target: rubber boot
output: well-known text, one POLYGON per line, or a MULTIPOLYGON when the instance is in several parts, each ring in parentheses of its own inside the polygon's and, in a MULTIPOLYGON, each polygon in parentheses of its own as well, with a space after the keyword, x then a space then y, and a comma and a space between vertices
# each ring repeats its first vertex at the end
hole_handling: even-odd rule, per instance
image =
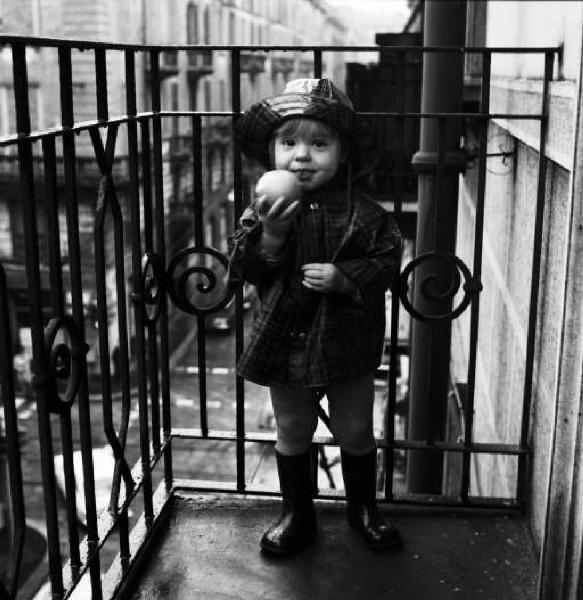
POLYGON ((316 522, 314 506, 312 496, 311 461, 311 452, 293 456, 285 456, 276 451, 276 458, 283 503, 281 515, 278 519, 264 534, 261 540, 260 545, 263 551, 275 555, 283 556, 290 555, 313 543, 316 535, 316 522))
POLYGON ((347 516, 349 524, 360 533, 366 545, 372 550, 380 551, 399 547, 403 544, 398 529, 392 524, 386 522, 378 509, 376 502, 376 467, 377 455, 376 450, 364 455, 354 455, 341 451, 342 470, 345 486, 347 502, 347 516))

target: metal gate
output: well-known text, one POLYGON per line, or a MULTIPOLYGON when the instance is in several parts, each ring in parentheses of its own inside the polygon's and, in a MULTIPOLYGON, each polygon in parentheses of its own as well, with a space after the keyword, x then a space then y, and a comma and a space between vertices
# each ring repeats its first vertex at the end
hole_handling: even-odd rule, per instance
MULTIPOLYGON (((391 503, 518 509, 523 502, 533 368, 546 167, 544 155, 548 89, 556 49, 375 47, 348 47, 139 46, 1 36, 0 43, 12 53, 15 132, 0 139, 3 181, 13 180, 14 213, 21 211, 21 263, 13 257, 0 261, 0 367, 9 493, 10 565, 2 584, 3 597, 15 597, 27 523, 19 438, 19 394, 14 369, 18 320, 30 329, 32 353, 30 393, 38 421, 38 438, 53 597, 62 597, 88 572, 94 597, 101 597, 100 550, 115 530, 119 535, 120 569, 131 562, 175 491, 190 489, 253 494, 278 494, 276 490, 247 485, 246 450, 249 444, 274 444, 274 432, 245 431, 245 383, 232 372, 235 427, 221 432, 208 425, 207 321, 220 310, 235 311, 235 356, 244 347, 244 289, 223 285, 228 256, 209 239, 224 239, 243 211, 254 170, 244 162, 229 133, 242 108, 241 80, 253 81, 270 55, 294 57, 306 74, 321 77, 326 57, 352 51, 394 54, 402 77, 407 57, 439 52, 481 56, 482 71, 476 110, 457 114, 396 110, 358 113, 360 120, 389 125, 397 145, 402 144, 407 125, 429 119, 437 123, 440 151, 435 177, 438 194, 444 171, 447 123, 458 118, 474 124, 479 144, 471 157, 479 173, 473 263, 437 250, 409 257, 391 294, 386 369, 377 374, 385 396, 383 436, 377 442, 383 453, 382 498, 391 503), (477 443, 473 437, 474 396, 478 334, 488 127, 493 119, 528 120, 540 123, 540 156, 520 437, 512 443, 477 443), (406 394, 398 396, 398 384, 410 382, 401 367, 411 347, 398 331, 410 319, 433 322, 454 320, 466 310, 470 315, 470 348, 463 403, 459 399, 460 386, 451 386, 451 400, 458 405, 459 429, 453 439, 414 439, 395 430, 395 418, 406 410, 406 394), (537 114, 491 113, 489 104, 491 58, 513 52, 537 53, 543 57, 543 105, 537 114), (223 111, 180 110, 174 105, 162 108, 162 90, 173 93, 164 78, 177 71, 184 55, 194 82, 209 74, 215 55, 220 53, 229 59, 231 108, 223 111), (199 409, 191 424, 172 422, 172 379, 169 314, 195 315, 197 362, 191 372, 199 409), (176 478, 172 450, 179 441, 204 441, 234 444, 234 478, 227 482, 176 478), (396 464, 413 451, 456 458, 456 480, 440 493, 405 493, 394 488, 396 464), (61 117, 55 128, 37 131, 31 119, 30 51, 54 54, 59 69, 56 101, 61 117), (476 455, 504 455, 517 457, 516 495, 502 498, 482 497, 471 489, 471 463, 476 455), (434 260, 452 272, 450 287, 441 294, 452 306, 442 314, 425 314, 411 296, 417 268, 434 260), (104 433, 115 460, 108 510, 99 513, 96 501, 91 400, 97 393, 104 433), (91 58, 95 79, 95 114, 85 123, 74 119, 75 87, 72 58, 82 52, 91 58), (110 56, 123 60, 125 95, 123 116, 111 116, 110 56), (79 542, 73 421, 79 428, 86 538, 79 542), (55 464, 55 437, 62 450, 66 514, 60 525, 55 464), (132 415, 138 416, 139 456, 134 467, 127 453, 127 441, 132 415), (10 287, 18 272, 25 274, 25 303, 15 307, 16 291, 10 287), (141 498, 143 512, 130 537, 130 509, 141 498), (205 160, 209 145, 220 145, 217 136, 223 140, 222 161, 205 160), (182 214, 191 229, 168 229, 173 215, 182 214), (63 570, 60 540, 65 537, 70 559, 63 570), (142 110, 138 110, 138 81, 148 96, 142 110), (81 195, 94 198, 90 211, 82 206, 81 195), (187 133, 179 133, 177 121, 188 123, 187 133), (80 188, 89 180, 96 184, 91 192, 80 188), (215 197, 232 187, 232 197, 215 197), (80 144, 93 151, 79 156, 80 144), (208 216, 216 208, 220 220, 208 216), (211 132, 207 122, 219 123, 211 132)), ((404 197, 411 191, 403 153, 399 152, 386 205, 404 222, 404 197)), ((334 439, 324 436, 314 441, 318 447, 334 446, 334 439)), ((337 491, 321 490, 320 497, 339 498, 337 491)), ((431 297, 431 282, 421 284, 416 282, 431 297)))

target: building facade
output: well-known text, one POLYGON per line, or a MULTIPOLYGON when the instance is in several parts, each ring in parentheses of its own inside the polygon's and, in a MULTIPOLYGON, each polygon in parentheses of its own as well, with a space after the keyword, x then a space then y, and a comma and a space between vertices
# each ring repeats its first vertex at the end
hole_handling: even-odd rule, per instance
MULTIPOLYGON (((0 32, 19 35, 152 45, 305 45, 312 43, 336 45, 350 42, 349 30, 323 1, 305 0, 293 4, 279 0, 175 0, 168 2, 133 0, 126 2, 83 0, 7 0, 1 4, 0 32)), ((163 153, 163 183, 169 234, 167 251, 170 255, 193 244, 193 203, 203 201, 205 244, 226 252, 226 233, 233 228, 232 193, 233 188, 231 118, 225 114, 232 110, 231 67, 227 50, 166 50, 160 54, 160 110, 177 114, 162 119, 163 153), (192 153, 192 120, 187 111, 202 112, 202 199, 195 198, 192 153)), ((5 262, 20 320, 18 337, 26 357, 30 352, 25 318, 26 290, 24 271, 23 219, 18 199, 18 174, 13 150, 0 150, 0 257, 5 262)), ((314 64, 312 52, 280 52, 242 51, 240 64, 242 109, 257 99, 280 91, 287 79, 313 75, 314 64)), ((87 131, 76 137, 75 148, 78 165, 77 188, 80 236, 84 257, 83 273, 85 290, 94 289, 94 224, 97 193, 100 177, 93 146, 87 131)), ((45 48, 27 53, 31 129, 47 129, 61 124, 58 50, 45 48)), ((72 50, 73 109, 75 124, 95 120, 98 111, 94 53, 72 50)), ((124 52, 108 50, 106 63, 108 116, 126 114, 126 101, 124 52)), ((10 49, 6 47, 0 56, 0 136, 15 132, 10 49)), ((135 52, 137 112, 152 110, 151 68, 148 53, 135 52)), ((116 140, 114 168, 116 188, 122 211, 127 218, 128 149, 125 135, 116 140)), ((344 63, 340 54, 330 54, 324 59, 323 72, 343 82, 344 63)), ((84 299, 88 316, 87 336, 91 346, 97 334, 92 316, 96 297, 88 290, 84 299)), ((114 279, 111 231, 106 229, 108 278, 114 279)), ((45 256, 48 242, 41 217, 39 221, 41 256, 45 256)), ((249 191, 258 170, 246 165, 244 174, 249 191)), ((43 171, 37 159, 38 197, 43 199, 43 171)), ((63 167, 61 150, 58 146, 59 191, 63 193, 63 167)), ((98 371, 97 355, 88 355, 89 370, 98 371)), ((64 233, 60 249, 65 266, 68 256, 64 233)), ((110 335, 115 346, 117 327, 112 321, 110 335)), ((60 207, 62 228, 65 232, 64 206, 60 207)), ((113 307, 116 301, 114 293, 108 300, 113 307)))

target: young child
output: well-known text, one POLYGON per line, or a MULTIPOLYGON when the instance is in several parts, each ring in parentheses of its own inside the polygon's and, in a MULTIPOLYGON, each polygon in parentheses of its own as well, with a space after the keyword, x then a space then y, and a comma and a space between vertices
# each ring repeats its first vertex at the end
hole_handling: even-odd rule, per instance
POLYGON ((281 95, 256 103, 243 114, 237 124, 237 135, 244 153, 267 168, 289 170, 298 180, 302 197, 269 199, 265 194, 255 199, 242 215, 238 228, 231 239, 230 273, 233 279, 256 284, 260 303, 249 342, 236 368, 241 376, 269 388, 277 427, 276 457, 283 502, 282 516, 264 533, 260 546, 266 553, 288 555, 313 542, 317 531, 312 494, 310 447, 317 424, 317 402, 324 393, 328 399, 331 430, 340 447, 347 502, 347 519, 374 551, 400 546, 401 539, 397 528, 385 522, 376 505, 376 448, 373 430, 374 373, 381 360, 385 328, 385 294, 399 270, 401 246, 399 230, 392 216, 362 192, 352 188, 352 170, 358 158, 355 130, 356 117, 350 100, 328 79, 302 79, 290 81, 281 95))

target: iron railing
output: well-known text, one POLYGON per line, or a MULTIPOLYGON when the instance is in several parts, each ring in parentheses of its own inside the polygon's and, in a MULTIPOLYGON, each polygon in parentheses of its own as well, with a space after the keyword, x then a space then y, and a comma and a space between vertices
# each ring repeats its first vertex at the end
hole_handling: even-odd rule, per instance
MULTIPOLYGON (((321 77, 324 53, 395 51, 402 59, 407 52, 473 53, 482 56, 481 104, 477 112, 427 114, 407 111, 363 113, 359 116, 392 123, 397 136, 406 120, 434 119, 444 140, 449 119, 466 119, 478 123, 480 143, 476 161, 479 174, 473 266, 469 266, 456 256, 439 253, 422 254, 404 266, 392 296, 384 437, 377 441, 385 456, 384 500, 395 503, 516 509, 523 502, 532 388, 546 166, 545 147, 549 85, 556 48, 517 49, 513 48, 324 47, 144 46, 3 36, 0 43, 12 51, 16 131, 0 140, 0 148, 15 148, 18 155, 20 200, 23 212, 28 296, 27 318, 32 335, 32 385, 36 405, 51 589, 54 597, 67 597, 84 576, 89 578, 93 598, 113 595, 176 491, 194 489, 252 494, 278 494, 276 490, 249 485, 246 479, 246 443, 275 443, 275 434, 245 431, 245 389, 243 380, 235 375, 236 424, 233 431, 214 431, 208 423, 205 319, 234 299, 237 317, 235 332, 236 357, 244 350, 243 289, 226 287, 211 305, 201 306, 192 300, 192 284, 202 296, 220 288, 220 274, 226 272, 227 256, 210 246, 205 230, 205 201, 202 123, 206 118, 227 117, 235 122, 241 112, 241 60, 260 50, 261 63, 270 52, 295 52, 313 59, 313 76, 321 77), (472 440, 485 198, 488 124, 495 118, 540 122, 540 156, 521 436, 515 443, 478 443, 472 440), (398 334, 402 318, 453 320, 464 310, 471 310, 470 350, 463 436, 459 441, 407 439, 396 435, 398 356, 407 350, 398 334), (94 430, 91 423, 84 306, 83 250, 79 237, 76 138, 88 133, 100 175, 94 222, 94 278, 97 301, 98 347, 104 431, 115 459, 109 508, 98 514, 92 456, 94 430), (220 112, 167 111, 161 108, 161 56, 193 51, 230 53, 231 110, 220 112), (168 257, 167 217, 165 209, 162 121, 188 119, 191 133, 193 244, 168 257), (197 326, 199 427, 172 426, 168 297, 179 310, 196 316, 197 326), (542 110, 535 114, 493 114, 489 109, 491 55, 517 52, 544 55, 542 110), (393 488, 394 454, 414 450, 461 455, 463 467, 456 495, 397 494, 393 488), (50 130, 32 131, 29 108, 26 48, 56 49, 58 55, 61 125, 50 130), (177 441, 212 440, 231 443, 236 447, 235 476, 233 482, 205 482, 175 478, 172 448, 177 441), (455 273, 448 294, 452 300, 459 291, 463 299, 450 311, 437 317, 419 313, 409 294, 409 280, 422 262, 445 261, 455 273), (470 466, 473 456, 498 453, 519 458, 516 496, 509 498, 481 498, 470 493, 470 466), (72 51, 93 52, 95 62, 96 114, 92 121, 75 123, 73 107, 72 51), (68 561, 63 569, 53 448, 55 416, 59 419, 64 465, 68 561), (121 51, 125 64, 125 115, 109 116, 107 54, 121 51), (111 333, 108 269, 114 269, 116 329, 119 348, 121 415, 117 430, 114 424, 111 333), (79 542, 71 412, 78 411, 86 524, 86 538, 79 542), (127 206, 122 205, 113 171, 119 132, 125 132, 127 147, 127 206), (125 453, 133 397, 138 402, 140 459, 132 468, 125 453), (149 72, 151 111, 137 112, 137 55, 149 72), (107 579, 102 578, 100 563, 102 546, 117 531, 120 551, 107 579), (48 262, 50 273, 50 306, 44 306, 39 264, 48 262), (39 219, 46 218, 50 251, 48 257, 39 256, 39 219), (143 506, 141 518, 130 534, 129 509, 140 495, 143 506), (66 236, 69 264, 65 281, 59 239, 66 236), (67 231, 59 232, 59 210, 65 210, 67 231), (160 463, 164 469, 161 484, 155 484, 155 469, 160 463), (65 291, 70 291, 72 311, 65 310, 65 291), (43 184, 42 199, 35 184, 40 178, 43 184), (42 178, 38 172, 38 155, 42 156, 42 178), (63 162, 62 182, 56 171, 63 162)), ((2 597, 16 598, 25 527, 25 511, 13 373, 13 346, 8 316, 9 289, 0 263, 0 370, 6 437, 13 533, 9 572, 2 585, 2 597)), ((243 160, 235 143, 232 154, 232 224, 241 216, 245 201, 243 160)), ((397 177, 390 203, 398 220, 402 214, 403 182, 397 177)), ((335 445, 331 436, 315 439, 316 446, 335 445)), ((338 494, 328 490, 319 497, 338 498, 338 494)))

